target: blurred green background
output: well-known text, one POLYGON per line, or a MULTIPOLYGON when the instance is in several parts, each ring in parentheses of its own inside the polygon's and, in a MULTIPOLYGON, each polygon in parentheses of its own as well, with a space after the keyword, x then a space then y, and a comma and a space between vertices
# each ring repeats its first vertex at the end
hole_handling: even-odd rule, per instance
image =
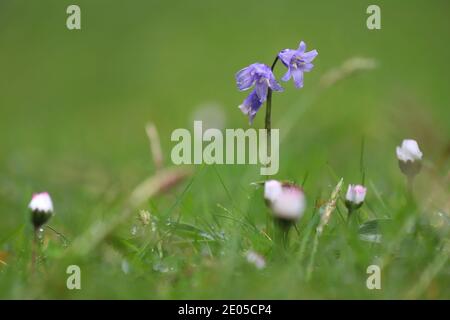
MULTIPOLYGON (((323 273, 316 285, 293 285, 287 292, 281 289, 290 279, 285 273, 264 285, 252 283, 254 272, 231 268, 232 262, 196 269, 196 263, 189 263, 195 276, 187 280, 175 280, 144 265, 139 267, 146 280, 129 282, 114 259, 109 264, 105 247, 84 260, 86 285, 80 292, 70 292, 64 289, 65 270, 34 285, 36 291, 30 291, 25 268, 13 270, 22 249, 14 240, 31 232, 27 207, 32 192, 45 190, 52 194, 56 215, 50 224, 73 240, 93 223, 116 214, 133 188, 154 171, 144 127, 149 120, 158 127, 166 163, 170 165, 171 133, 176 128, 192 128, 193 120, 208 114, 226 128, 248 128, 248 119, 236 108, 247 95, 236 90, 234 73, 253 62, 271 63, 280 49, 297 47, 300 40, 319 52, 313 72, 305 75, 305 88, 296 91, 292 83, 284 83, 284 94, 273 94, 273 125, 283 132, 282 119, 291 113, 296 115, 280 147, 280 171, 276 178, 300 181, 307 175, 306 191, 312 207, 315 198, 327 199, 337 177, 343 177, 346 182, 359 182, 361 175, 360 164, 361 140, 365 141, 364 168, 369 187, 368 204, 378 189, 387 203, 396 208, 397 198, 392 194, 404 184, 395 159, 395 147, 405 138, 417 139, 428 162, 441 164, 437 175, 448 175, 448 154, 450 131, 449 55, 450 3, 444 0, 428 1, 236 1, 105 1, 50 1, 0 0, 0 243, 9 260, 6 272, 0 270, 0 298, 54 297, 171 298, 185 297, 288 298, 403 297, 402 291, 419 271, 391 276, 405 281, 376 295, 363 288, 365 272, 358 285, 342 279, 339 272, 349 270, 345 263, 328 279, 323 273), (372 58, 377 62, 377 68, 348 78, 315 96, 322 75, 354 56, 372 58), (69 31, 66 27, 66 7, 74 3, 81 7, 82 30, 69 31), (368 30, 366 9, 372 3, 381 7, 381 30, 368 30), (251 274, 232 289, 217 279, 222 272, 227 281, 237 275, 251 274), (211 289, 215 286, 222 288, 220 293, 211 289)), ((169 214, 195 226, 221 211, 217 204, 227 208, 248 207, 257 224, 265 221, 264 205, 249 195, 249 183, 260 179, 258 166, 198 167, 187 193, 183 186, 161 199, 151 200, 147 209, 156 216, 172 208, 169 214)), ((373 200, 371 215, 395 214, 373 200)), ((190 261, 185 252, 167 249, 171 258, 190 261)), ((263 128, 264 111, 257 115, 254 127, 263 128)), ((440 288, 433 297, 450 297, 448 289, 440 288)), ((250 240, 241 242, 242 248, 259 246, 250 240)), ((274 73, 280 77, 284 71, 280 64, 274 73)), ((221 261, 221 248, 212 255, 221 261)), ((179 270, 169 277, 184 277, 179 270)), ((448 270, 443 279, 449 281, 448 270)))

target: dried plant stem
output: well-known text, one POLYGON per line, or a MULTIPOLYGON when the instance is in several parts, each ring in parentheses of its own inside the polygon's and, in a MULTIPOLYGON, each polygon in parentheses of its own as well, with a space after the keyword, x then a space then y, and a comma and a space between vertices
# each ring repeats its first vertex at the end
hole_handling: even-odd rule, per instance
POLYGON ((343 178, 341 178, 332 193, 330 199, 326 205, 325 209, 320 221, 319 225, 316 230, 318 234, 322 233, 325 226, 328 222, 330 218, 332 213, 336 207, 336 203, 341 189, 342 189, 343 182, 343 178))
POLYGON ((146 132, 149 139, 151 152, 152 154, 154 165, 155 163, 156 170, 158 170, 162 169, 163 165, 163 157, 158 132, 155 125, 152 123, 148 123, 146 127, 146 132))
POLYGON ((308 264, 306 272, 306 279, 308 282, 311 278, 314 267, 315 257, 316 254, 319 241, 319 233, 316 232, 314 239, 312 252, 311 253, 311 257, 308 264))
POLYGON ((328 223, 332 213, 335 210, 338 197, 343 184, 343 178, 341 178, 332 193, 330 199, 327 203, 318 226, 316 229, 316 233, 314 238, 313 247, 306 273, 306 280, 309 281, 312 275, 312 272, 314 267, 315 257, 317 250, 320 236, 322 233, 324 228, 328 223))

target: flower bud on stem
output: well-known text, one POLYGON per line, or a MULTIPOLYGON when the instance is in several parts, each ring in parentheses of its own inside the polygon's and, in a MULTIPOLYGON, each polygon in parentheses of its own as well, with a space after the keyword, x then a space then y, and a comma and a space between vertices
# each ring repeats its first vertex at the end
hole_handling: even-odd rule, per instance
POLYGON ((363 205, 365 198, 367 190, 364 186, 360 185, 353 185, 349 184, 345 200, 345 205, 348 211, 347 226, 358 226, 358 219, 357 210, 363 205))
POLYGON ((306 205, 305 195, 302 188, 292 183, 282 182, 275 180, 267 180, 264 185, 264 198, 267 206, 270 208, 275 226, 274 235, 276 244, 283 250, 288 247, 288 237, 290 229, 303 215, 306 205))
POLYGON ((399 167, 401 171, 407 178, 407 184, 408 194, 411 199, 413 195, 413 182, 416 175, 421 171, 423 154, 420 150, 418 143, 412 139, 404 139, 401 145, 396 148, 396 152, 398 160, 399 167))
POLYGON ((46 192, 42 192, 33 195, 29 207, 31 211, 31 221, 33 225, 33 232, 32 251, 31 264, 32 272, 34 275, 35 271, 37 262, 37 257, 39 245, 39 234, 40 230, 45 223, 52 217, 53 213, 53 204, 50 195, 46 192))

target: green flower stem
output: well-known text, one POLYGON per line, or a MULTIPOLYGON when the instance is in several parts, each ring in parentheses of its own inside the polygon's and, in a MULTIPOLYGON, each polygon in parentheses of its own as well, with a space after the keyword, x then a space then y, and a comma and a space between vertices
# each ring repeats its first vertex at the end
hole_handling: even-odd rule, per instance
POLYGON ((409 175, 407 175, 407 184, 408 196, 411 198, 413 198, 413 188, 414 180, 415 176, 411 174, 409 175))
MULTIPOLYGON (((266 109, 265 124, 265 128, 267 131, 267 142, 266 140, 267 148, 267 153, 270 158, 271 154, 271 146, 270 142, 271 138, 271 116, 272 96, 272 90, 269 86, 268 90, 266 102, 266 109)), ((278 55, 277 55, 271 67, 272 73, 278 61, 278 55)))
POLYGON ((37 252, 38 240, 38 236, 39 228, 33 228, 33 232, 32 249, 31 266, 32 274, 34 274, 36 269, 37 252))
POLYGON ((275 221, 275 240, 278 250, 278 254, 279 254, 284 257, 285 256, 289 246, 289 232, 292 227, 295 224, 291 221, 276 218, 275 221))
POLYGON ((350 208, 348 208, 347 225, 348 226, 353 228, 354 227, 358 227, 359 223, 358 218, 358 209, 350 208))

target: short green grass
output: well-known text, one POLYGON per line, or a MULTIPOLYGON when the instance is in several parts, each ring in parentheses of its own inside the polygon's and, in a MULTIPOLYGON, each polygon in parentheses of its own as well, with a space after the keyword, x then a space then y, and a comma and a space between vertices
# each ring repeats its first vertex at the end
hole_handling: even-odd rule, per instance
MULTIPOLYGON (((307 298, 450 299, 449 238, 449 170, 450 104, 449 85, 448 2, 442 1, 379 2, 382 12, 382 30, 370 31, 365 28, 367 1, 345 1, 345 5, 328 1, 202 1, 169 3, 165 1, 76 1, 82 9, 82 30, 76 32, 65 29, 65 9, 71 1, 45 1, 33 2, 5 0, 0 3, 0 129, 0 298, 122 298, 126 299, 237 298, 303 299, 307 298), (247 120, 236 107, 246 95, 235 90, 234 72, 255 61, 270 63, 279 49, 296 46, 301 39, 320 52, 313 71, 306 75, 304 89, 296 90, 288 83, 284 94, 273 94, 273 126, 281 129, 280 171, 275 178, 295 181, 304 187, 308 202, 307 212, 290 235, 288 248, 283 249, 273 241, 274 229, 260 189, 251 184, 261 180, 258 166, 193 166, 190 175, 173 188, 132 206, 128 199, 137 185, 156 173, 144 127, 149 120, 158 126, 166 167, 170 167, 171 133, 175 128, 190 128, 202 105, 215 105, 226 128, 248 128, 247 120), (347 183, 364 183, 368 188, 367 201, 359 212, 360 223, 379 220, 378 234, 382 234, 381 244, 359 240, 358 230, 347 225, 341 190, 337 206, 320 237, 315 235, 322 211, 341 177, 347 183), (62 236, 47 228, 43 237, 38 268, 33 274, 30 268, 32 230, 27 206, 33 192, 46 190, 52 194, 56 215, 48 224, 62 236), (415 182, 413 197, 408 192, 395 158, 395 147, 404 137, 418 140, 424 153, 424 167, 415 182), (327 73, 354 56, 372 59, 378 64, 374 70, 362 70, 324 89, 322 82, 327 73), (66 289, 66 267, 73 264, 80 265, 82 290, 66 289), (366 268, 373 263, 381 266, 382 290, 368 290, 366 268), (259 270, 245 260, 245 251, 253 250, 266 258, 266 268, 259 270), (151 213, 151 223, 143 226, 138 217, 141 209, 151 213)), ((253 126, 263 128, 263 114, 259 113, 253 126)))

